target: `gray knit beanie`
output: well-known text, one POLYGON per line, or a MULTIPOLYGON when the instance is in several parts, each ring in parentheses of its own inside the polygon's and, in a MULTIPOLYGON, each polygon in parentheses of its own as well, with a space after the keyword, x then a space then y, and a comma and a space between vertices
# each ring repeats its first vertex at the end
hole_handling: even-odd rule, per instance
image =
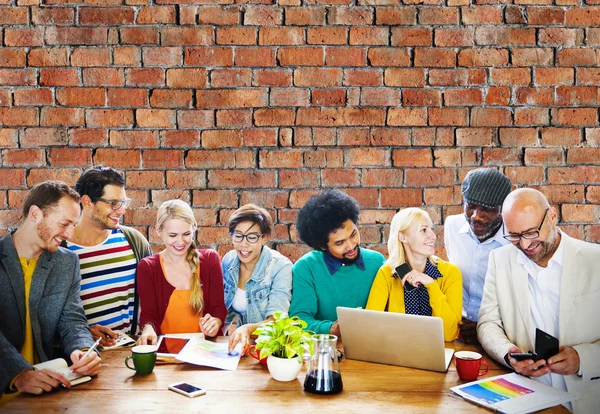
POLYGON ((502 204, 507 196, 511 191, 511 183, 510 179, 495 169, 491 168, 481 168, 469 171, 462 183, 462 192, 465 202, 479 205, 490 208, 494 208, 502 204))

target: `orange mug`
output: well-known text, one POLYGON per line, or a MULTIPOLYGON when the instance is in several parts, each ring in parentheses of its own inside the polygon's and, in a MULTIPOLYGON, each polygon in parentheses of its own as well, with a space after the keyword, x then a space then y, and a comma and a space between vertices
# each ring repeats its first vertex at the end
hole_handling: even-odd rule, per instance
POLYGON ((267 357, 263 358, 260 358, 260 350, 256 349, 256 347, 257 346, 253 345, 249 348, 248 353, 248 354, 253 358, 259 361, 261 364, 266 365, 267 363, 267 357))
POLYGON ((482 359, 482 355, 476 352, 468 351, 455 352, 455 363, 457 372, 460 379, 464 381, 475 381, 481 376, 486 374, 489 370, 489 365, 482 359), (483 364, 484 370, 480 370, 483 364))

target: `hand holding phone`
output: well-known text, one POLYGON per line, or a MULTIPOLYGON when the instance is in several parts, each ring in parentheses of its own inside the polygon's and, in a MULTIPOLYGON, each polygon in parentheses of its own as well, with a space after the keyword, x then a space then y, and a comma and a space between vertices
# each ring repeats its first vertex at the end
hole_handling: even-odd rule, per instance
POLYGON ((541 360, 540 356, 534 353, 509 353, 510 357, 513 358, 518 361, 533 360, 534 362, 539 360, 540 358, 541 360))
POLYGON ((189 383, 183 382, 172 384, 168 386, 169 390, 173 391, 186 396, 192 398, 206 394, 205 390, 195 385, 189 383))
MULTIPOLYGON (((406 262, 401 265, 396 267, 393 276, 402 279, 412 270, 411 266, 407 263, 406 262)), ((417 288, 409 283, 405 282, 404 285, 404 289, 409 292, 417 288)))

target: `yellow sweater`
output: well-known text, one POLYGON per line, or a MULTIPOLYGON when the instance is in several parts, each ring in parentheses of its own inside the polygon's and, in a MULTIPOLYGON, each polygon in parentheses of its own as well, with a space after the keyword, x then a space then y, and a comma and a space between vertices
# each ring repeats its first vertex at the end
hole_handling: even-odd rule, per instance
MULTIPOLYGON (((444 327, 444 337, 447 342, 455 340, 458 336, 458 323, 461 319, 462 313, 462 277, 458 267, 440 259, 438 263, 438 269, 442 276, 427 286, 433 316, 442 318, 444 327)), ((405 313, 404 290, 401 279, 392 277, 393 272, 391 267, 386 263, 378 271, 370 291, 366 309, 401 313, 405 313)))

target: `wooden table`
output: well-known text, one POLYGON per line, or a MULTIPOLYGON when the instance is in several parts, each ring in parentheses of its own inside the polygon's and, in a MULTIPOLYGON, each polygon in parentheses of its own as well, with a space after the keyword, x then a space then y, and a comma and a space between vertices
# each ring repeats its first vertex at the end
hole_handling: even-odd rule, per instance
MULTIPOLYGON (((236 371, 225 371, 182 364, 157 365, 151 375, 138 376, 124 365, 125 357, 130 353, 129 348, 102 352, 103 364, 101 374, 91 381, 68 390, 62 389, 40 396, 20 395, 8 403, 3 412, 62 412, 111 413, 182 412, 236 413, 309 412, 320 410, 348 413, 377 413, 382 414, 401 412, 421 413, 444 412, 487 412, 486 410, 448 394, 449 388, 462 383, 458 378, 453 361, 447 374, 345 359, 340 364, 344 388, 342 393, 331 396, 312 395, 303 391, 304 367, 297 380, 290 382, 278 382, 270 378, 267 367, 248 357, 242 358, 236 371), (188 381, 198 384, 207 390, 207 395, 191 399, 168 390, 167 385, 178 381, 188 381)), ((486 357, 491 369, 486 377, 504 374, 506 370, 486 357)), ((474 346, 457 342, 445 345, 458 350, 475 350, 474 346)), ((560 406, 546 411, 556 413, 568 413, 564 407, 560 406)))

